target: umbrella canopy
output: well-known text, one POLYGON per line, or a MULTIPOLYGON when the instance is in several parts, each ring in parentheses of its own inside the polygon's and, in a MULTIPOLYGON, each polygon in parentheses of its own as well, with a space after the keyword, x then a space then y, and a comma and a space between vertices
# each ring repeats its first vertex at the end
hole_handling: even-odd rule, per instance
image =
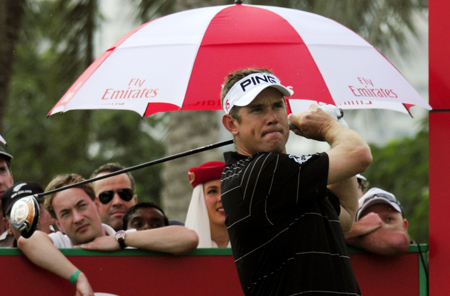
POLYGON ((132 110, 144 117, 158 112, 182 110, 221 110, 219 96, 224 79, 230 72, 247 67, 269 68, 278 76, 283 84, 295 91, 290 100, 310 100, 323 103, 362 108, 385 108, 400 111, 405 110, 402 104, 409 104, 431 109, 429 105, 393 65, 371 45, 357 34, 339 23, 321 16, 299 10, 268 6, 237 5, 219 6, 189 10, 162 17, 141 26, 123 38, 96 60, 78 79, 48 114, 50 115, 76 109, 119 109, 132 110))
POLYGON ((5 144, 6 144, 6 140, 0 135, 0 142, 4 143, 5 144))

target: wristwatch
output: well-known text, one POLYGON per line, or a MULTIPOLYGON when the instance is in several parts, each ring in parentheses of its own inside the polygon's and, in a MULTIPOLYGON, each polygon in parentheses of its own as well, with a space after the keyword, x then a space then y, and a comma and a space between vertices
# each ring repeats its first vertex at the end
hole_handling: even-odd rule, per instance
POLYGON ((121 230, 119 231, 117 231, 114 237, 116 238, 114 239, 118 242, 121 249, 125 249, 127 247, 125 243, 126 234, 125 231, 121 230))

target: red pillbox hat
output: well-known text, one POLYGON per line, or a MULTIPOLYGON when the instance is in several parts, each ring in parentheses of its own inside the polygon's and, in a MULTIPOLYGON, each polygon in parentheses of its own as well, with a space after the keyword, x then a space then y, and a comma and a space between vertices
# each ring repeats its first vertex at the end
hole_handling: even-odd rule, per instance
POLYGON ((207 182, 213 180, 221 178, 222 172, 225 167, 225 163, 218 161, 210 161, 212 162, 207 162, 203 164, 198 167, 194 167, 190 169, 188 174, 191 185, 195 188, 199 184, 207 182))

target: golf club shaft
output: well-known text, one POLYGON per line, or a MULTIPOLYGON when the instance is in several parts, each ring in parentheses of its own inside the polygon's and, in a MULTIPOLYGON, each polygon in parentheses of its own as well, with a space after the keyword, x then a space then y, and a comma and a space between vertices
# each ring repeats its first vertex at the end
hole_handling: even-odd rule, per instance
POLYGON ((61 191, 82 185, 103 179, 128 172, 142 168, 172 160, 183 157, 198 153, 216 148, 227 145, 232 144, 234 140, 227 140, 221 142, 215 143, 176 154, 151 161, 127 168, 104 175, 72 184, 59 188, 54 189, 43 193, 36 194, 36 196, 43 196, 61 191))

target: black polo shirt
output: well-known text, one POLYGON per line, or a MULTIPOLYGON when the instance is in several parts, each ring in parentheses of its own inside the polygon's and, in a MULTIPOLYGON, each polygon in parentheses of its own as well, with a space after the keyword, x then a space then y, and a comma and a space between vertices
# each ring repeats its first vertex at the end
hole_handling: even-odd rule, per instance
POLYGON ((226 167, 222 175, 221 189, 222 193, 222 201, 226 215, 226 220, 234 257, 243 291, 247 295, 338 295, 361 295, 353 272, 339 219, 340 208, 338 199, 327 188, 327 181, 329 165, 328 155, 324 153, 306 156, 298 156, 274 153, 261 153, 251 157, 240 155, 235 152, 226 152, 225 157, 226 167))

